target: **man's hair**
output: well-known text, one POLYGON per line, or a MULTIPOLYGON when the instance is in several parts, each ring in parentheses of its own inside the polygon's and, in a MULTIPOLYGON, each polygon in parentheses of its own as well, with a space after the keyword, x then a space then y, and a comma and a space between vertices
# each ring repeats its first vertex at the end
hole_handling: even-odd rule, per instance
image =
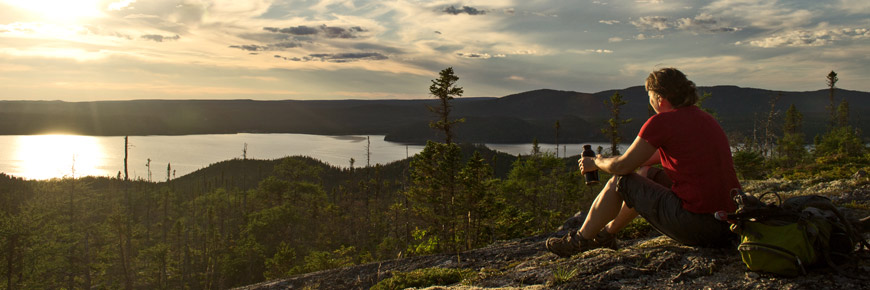
POLYGON ((673 108, 676 108, 693 105, 697 102, 698 98, 695 84, 691 81, 680 71, 674 68, 664 68, 653 72, 646 79, 645 87, 647 91, 652 91, 669 101, 673 108))

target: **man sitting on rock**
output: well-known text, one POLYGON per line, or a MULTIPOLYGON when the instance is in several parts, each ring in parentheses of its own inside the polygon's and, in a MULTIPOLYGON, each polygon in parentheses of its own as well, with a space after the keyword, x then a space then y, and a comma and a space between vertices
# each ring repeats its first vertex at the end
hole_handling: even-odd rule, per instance
POLYGON ((698 98, 695 84, 676 68, 664 68, 651 73, 646 80, 645 87, 648 92, 650 104, 657 114, 649 118, 640 130, 637 137, 623 155, 610 157, 584 157, 578 162, 582 173, 600 169, 614 175, 605 185, 592 204, 581 228, 560 238, 551 238, 546 241, 546 249, 560 256, 566 257, 594 248, 605 247, 616 248, 615 234, 639 215, 646 219, 655 229, 682 244, 709 247, 729 245, 735 236, 729 229, 729 224, 716 219, 713 213, 718 211, 735 212, 736 206, 729 195, 732 189, 741 188, 735 172, 728 140, 722 128, 712 116, 695 106, 698 98), (662 163, 663 170, 648 166, 662 163))

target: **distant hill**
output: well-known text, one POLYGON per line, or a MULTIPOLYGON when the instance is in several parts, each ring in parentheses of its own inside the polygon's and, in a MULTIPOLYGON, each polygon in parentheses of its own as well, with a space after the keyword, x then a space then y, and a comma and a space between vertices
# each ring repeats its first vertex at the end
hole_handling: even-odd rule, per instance
MULTIPOLYGON (((372 134, 385 135, 388 142, 423 143, 427 140, 443 140, 441 136, 427 124, 436 117, 425 107, 438 105, 434 98, 423 100, 339 100, 317 101, 193 100, 149 100, 82 102, 38 101, 0 101, 0 135, 25 135, 58 132, 103 136, 257 133, 297 133, 331 135, 357 135, 372 134)), ((555 141, 555 121, 560 121, 560 142, 606 141, 600 131, 609 116, 603 102, 617 91, 629 102, 622 109, 622 116, 635 120, 626 126, 623 135, 629 141, 648 116, 648 96, 642 85, 624 89, 604 91, 593 94, 543 89, 494 98, 458 98, 454 100, 454 118, 465 117, 466 122, 458 126, 456 139, 461 142, 482 143, 527 143, 536 138, 541 142, 551 143, 555 141)), ((769 102, 773 96, 782 95, 774 108, 782 114, 793 103, 804 116, 804 131, 809 139, 825 130, 827 118, 828 90, 801 92, 784 92, 732 86, 699 87, 699 93, 708 92, 713 95, 702 105, 717 112, 725 132, 737 132, 749 137, 770 110, 769 102)), ((870 93, 837 89, 835 94, 837 102, 844 99, 850 103, 852 123, 865 132, 870 128, 870 120, 861 115, 870 111, 870 93)))
MULTIPOLYGON (((367 167, 363 164, 354 169, 354 174, 347 169, 330 165, 310 157, 302 156, 294 156, 272 160, 246 159, 233 159, 218 162, 172 180, 171 183, 174 189, 189 192, 196 192, 212 190, 223 187, 228 188, 238 188, 245 190, 257 188, 260 182, 267 177, 275 175, 274 168, 286 159, 295 159, 310 167, 316 167, 321 171, 319 177, 323 186, 328 190, 332 190, 351 177, 359 178, 372 176, 378 174, 388 179, 401 180, 408 174, 407 170, 412 158, 408 158, 381 165, 367 167)), ((484 146, 463 144, 460 147, 463 158, 461 162, 464 164, 476 150, 492 168, 494 177, 501 178, 506 178, 518 156, 513 155, 491 149, 484 146)), ((563 159, 567 166, 574 166, 577 158, 572 157, 563 159)))

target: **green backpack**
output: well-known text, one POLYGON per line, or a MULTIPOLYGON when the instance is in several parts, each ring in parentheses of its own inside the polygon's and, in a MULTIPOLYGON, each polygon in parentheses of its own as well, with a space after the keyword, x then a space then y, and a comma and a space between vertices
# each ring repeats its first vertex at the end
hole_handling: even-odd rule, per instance
POLYGON ((735 213, 727 215, 728 220, 733 223, 731 230, 740 235, 740 244, 738 248, 742 259, 750 271, 764 272, 788 276, 805 275, 808 267, 824 262, 835 269, 847 260, 858 242, 866 246, 865 242, 854 232, 850 223, 829 199, 823 196, 813 195, 792 197, 784 201, 775 193, 767 193, 758 198, 737 191, 735 198, 739 208, 735 213), (761 201, 767 194, 773 194, 779 203, 765 203, 761 201))

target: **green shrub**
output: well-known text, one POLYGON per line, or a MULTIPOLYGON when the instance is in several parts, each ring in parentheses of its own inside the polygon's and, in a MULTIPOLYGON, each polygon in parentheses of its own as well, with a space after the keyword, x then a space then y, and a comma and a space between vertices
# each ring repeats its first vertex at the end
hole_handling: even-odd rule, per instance
POLYGON ((747 179, 758 179, 764 176, 764 169, 765 159, 760 152, 752 150, 740 150, 733 153, 733 161, 735 168, 735 170, 739 178, 746 180, 747 179))
POLYGON ((818 157, 812 163, 800 164, 791 168, 780 168, 776 170, 785 178, 792 180, 809 179, 832 180, 837 179, 848 178, 859 170, 870 171, 870 154, 866 153, 862 155, 856 155, 836 154, 818 157))
POLYGON ((832 155, 861 156, 866 151, 865 147, 858 134, 855 129, 850 126, 844 126, 833 129, 817 139, 815 146, 814 155, 817 157, 822 157, 832 155))
POLYGON ((369 289, 376 290, 387 290, 404 289, 412 287, 416 287, 420 288, 439 285, 444 286, 455 284, 461 281, 465 278, 471 275, 473 271, 466 269, 440 268, 427 268, 423 269, 419 269, 409 272, 396 272, 392 277, 382 280, 369 289))

